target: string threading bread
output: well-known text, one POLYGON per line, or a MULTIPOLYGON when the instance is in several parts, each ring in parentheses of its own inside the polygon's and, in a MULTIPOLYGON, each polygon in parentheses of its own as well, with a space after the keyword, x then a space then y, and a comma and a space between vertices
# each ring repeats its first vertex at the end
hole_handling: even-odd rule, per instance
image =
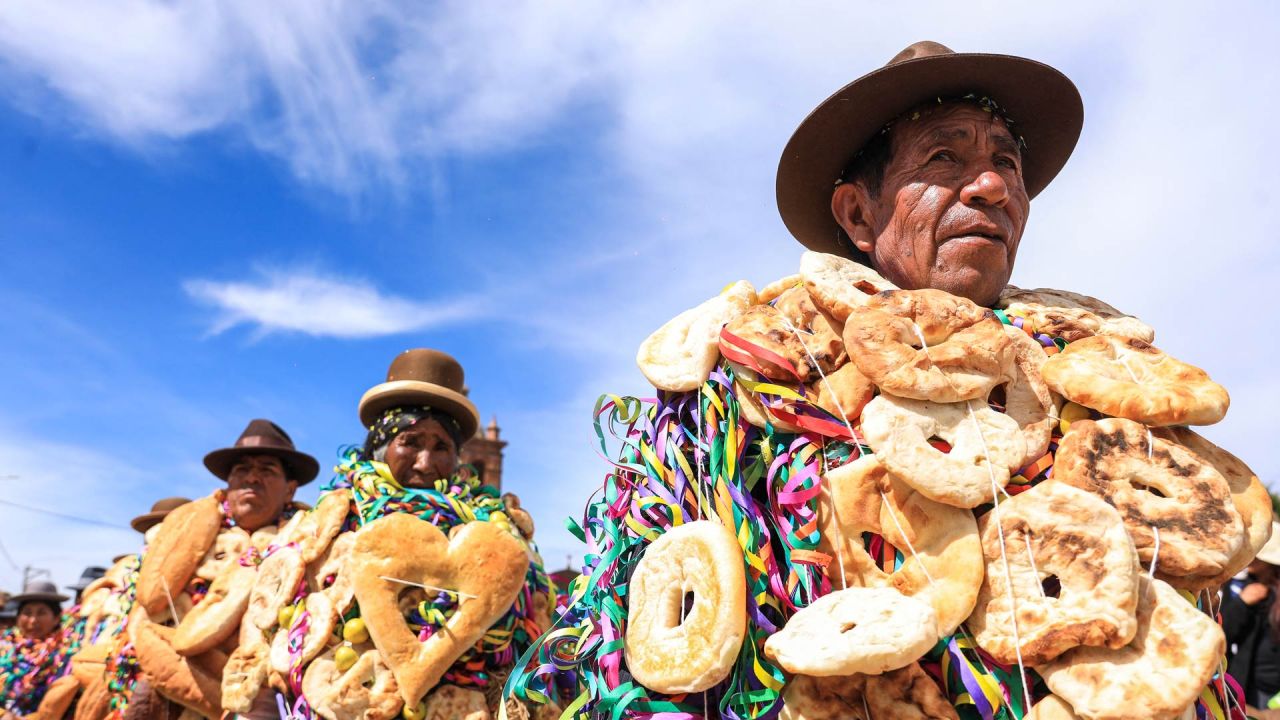
POLYGON ((1225 416, 1230 402, 1228 393, 1222 386, 1212 381, 1202 369, 1177 360, 1143 341, 1094 336, 1070 344, 1060 353, 1049 358, 1042 369, 1042 376, 1048 385, 1067 399, 1110 416, 1125 418, 1151 426, 1184 425, 1206 425, 1218 422, 1225 416))
POLYGON ((1232 500, 1229 484, 1218 471, 1181 446, 1150 435, 1140 424, 1117 417, 1096 421, 1076 421, 1058 446, 1054 471, 1054 480, 1076 486, 1104 499, 1118 510, 1145 566, 1154 557, 1157 531, 1160 543, 1158 570, 1171 576, 1220 574, 1244 542, 1244 526, 1232 500))
POLYGON ((1038 665, 1082 644, 1120 648, 1131 640, 1136 629, 1134 613, 1138 601, 1137 556, 1118 511, 1093 495, 1062 483, 1046 482, 1000 503, 999 514, 1005 544, 1002 549, 994 509, 979 520, 986 561, 986 575, 968 626, 980 646, 1001 663, 1017 663, 1019 647, 1023 664, 1038 665), (1043 581, 1055 576, 1061 589, 1055 594, 1045 592, 1043 581), (1011 593, 1004 564, 1006 558, 1013 585, 1011 593), (1017 627, 1016 645, 1013 621, 1015 606, 1017 627))

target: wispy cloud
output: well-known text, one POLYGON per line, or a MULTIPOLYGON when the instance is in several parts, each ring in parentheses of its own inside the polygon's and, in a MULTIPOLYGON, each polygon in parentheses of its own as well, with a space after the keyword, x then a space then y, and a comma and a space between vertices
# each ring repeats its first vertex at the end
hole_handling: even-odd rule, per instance
POLYGON ((318 337, 331 337, 349 339, 385 336, 424 330, 473 319, 484 314, 484 302, 472 299, 454 299, 438 301, 416 300, 383 294, 370 282, 326 276, 312 271, 261 270, 256 281, 218 281, 199 279, 186 281, 183 286, 189 297, 216 308, 217 316, 209 331, 216 335, 242 324, 252 326, 261 334, 296 332, 318 337))

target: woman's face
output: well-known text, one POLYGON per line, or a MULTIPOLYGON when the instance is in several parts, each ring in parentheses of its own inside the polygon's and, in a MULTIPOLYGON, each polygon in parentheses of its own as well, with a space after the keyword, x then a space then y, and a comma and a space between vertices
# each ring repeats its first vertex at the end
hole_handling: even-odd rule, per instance
POLYGON ((19 629, 24 637, 35 640, 41 640, 51 635, 58 625, 58 615, 48 606, 40 602, 28 602, 22 606, 19 611, 17 621, 19 629))
POLYGON ((388 444, 385 460, 393 476, 403 487, 430 488, 436 480, 451 476, 456 469, 458 460, 458 450, 452 438, 439 422, 430 418, 424 418, 398 433, 388 444))

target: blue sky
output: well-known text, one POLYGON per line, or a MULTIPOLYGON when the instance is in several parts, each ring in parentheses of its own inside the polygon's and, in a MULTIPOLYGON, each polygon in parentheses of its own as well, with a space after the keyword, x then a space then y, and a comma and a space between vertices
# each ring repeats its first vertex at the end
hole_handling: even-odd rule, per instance
MULTIPOLYGON (((60 584, 138 543, 126 521, 165 494, 200 496, 219 486, 200 464, 203 453, 232 441, 250 417, 271 416, 326 465, 341 445, 362 439, 355 403, 402 348, 436 346, 460 357, 484 419, 496 414, 508 441, 506 483, 534 513, 544 554, 554 568, 580 549, 562 528, 562 517, 579 511, 606 469, 594 454, 589 410, 599 392, 642 392, 633 349, 654 326, 740 277, 761 284, 794 271, 800 251, 775 214, 772 179, 779 151, 800 119, 823 97, 918 39, 936 39, 958 50, 1018 53, 1050 63, 1073 77, 1085 98, 1086 129, 1071 164, 1034 205, 1013 282, 1093 293, 1154 325, 1159 347, 1204 367, 1233 392, 1229 418, 1205 432, 1273 481, 1278 470, 1269 429, 1280 388, 1272 369, 1278 328, 1269 310, 1278 271, 1274 129, 1280 86, 1271 46, 1280 22, 1271 5, 1167 3, 1143 11, 1109 3, 912 3, 909 14, 865 3, 807 3, 745 8, 740 3, 260 3, 15 1, 0 5, 0 328, 0 500, 96 519, 117 528, 63 520, 0 505, 0 538, 15 564, 51 568, 60 584)), ((0 557, 0 587, 16 589, 20 573, 0 557)))

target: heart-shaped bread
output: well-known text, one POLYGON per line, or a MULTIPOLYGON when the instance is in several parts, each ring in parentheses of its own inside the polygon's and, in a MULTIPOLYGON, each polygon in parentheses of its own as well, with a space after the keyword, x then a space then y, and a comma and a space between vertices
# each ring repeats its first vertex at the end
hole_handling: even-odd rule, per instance
POLYGON ((471 522, 459 527, 449 540, 437 527, 410 514, 392 514, 369 523, 358 532, 350 563, 354 569, 355 595, 371 638, 394 675, 407 706, 414 708, 459 656, 483 637, 486 631, 511 607, 523 585, 529 560, 524 544, 497 525, 485 522, 471 522), (404 582, 457 591, 462 597, 456 611, 441 630, 423 642, 407 624, 399 609, 398 598, 408 587, 404 582))

